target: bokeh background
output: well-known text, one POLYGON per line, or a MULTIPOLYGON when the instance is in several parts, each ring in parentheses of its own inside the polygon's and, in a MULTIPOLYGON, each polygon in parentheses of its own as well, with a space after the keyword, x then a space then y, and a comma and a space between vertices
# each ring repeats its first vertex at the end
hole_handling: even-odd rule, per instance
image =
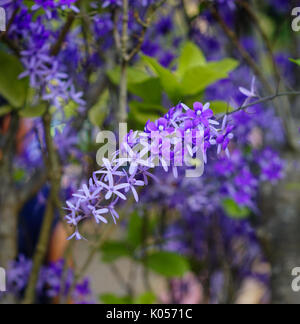
MULTIPOLYGON (((300 296, 297 290, 297 269, 300 265, 300 206, 299 113, 300 39, 298 27, 299 1, 287 0, 161 0, 48 0, 0 0, 0 7, 6 10, 6 30, 0 33, 0 267, 6 269, 7 291, 0 293, 0 303, 49 304, 69 303, 140 304, 164 303, 183 304, 237 304, 300 303, 300 296), (201 122, 208 127, 216 127, 217 137, 213 141, 210 132, 205 132, 207 156, 204 174, 199 178, 186 178, 184 168, 178 170, 178 176, 162 167, 150 171, 148 186, 136 188, 139 202, 129 191, 126 200, 113 205, 98 225, 91 215, 91 207, 83 211, 76 204, 79 196, 95 193, 92 174, 102 166, 97 164, 97 153, 104 144, 96 138, 100 131, 112 131, 119 137, 119 122, 126 123, 132 132, 164 127, 182 102, 193 110, 200 109, 201 122), (84 216, 73 235, 80 212, 84 216), (198 105, 210 102, 210 110, 198 105)), ((99 192, 92 197, 84 198, 90 206, 98 208, 99 192)), ((192 127, 184 124, 185 132, 192 127)))

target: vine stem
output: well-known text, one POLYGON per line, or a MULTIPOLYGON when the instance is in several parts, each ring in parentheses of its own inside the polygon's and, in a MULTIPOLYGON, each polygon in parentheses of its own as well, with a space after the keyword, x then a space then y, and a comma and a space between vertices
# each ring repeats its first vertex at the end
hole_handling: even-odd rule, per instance
POLYGON ((253 102, 243 106, 241 106, 233 111, 227 113, 227 115, 231 115, 238 112, 245 110, 256 105, 268 102, 280 97, 296 96, 300 96, 300 91, 291 91, 293 92, 288 92, 276 93, 276 94, 265 97, 253 102))
MULTIPOLYGON (((270 95, 273 93, 273 88, 266 77, 264 75, 261 68, 249 54, 239 41, 237 34, 229 27, 214 5, 210 5, 210 10, 213 16, 219 24, 229 39, 235 47, 239 52, 242 57, 260 81, 264 88, 267 94, 270 95)), ((297 150, 293 137, 294 124, 289 107, 285 105, 276 105, 276 109, 278 114, 283 121, 284 127, 286 134, 286 140, 289 147, 293 150, 297 150)))
POLYGON ((128 40, 129 38, 128 33, 129 11, 129 0, 123 0, 123 13, 122 23, 123 21, 122 29, 121 46, 120 50, 121 56, 121 70, 120 89, 119 106, 119 110, 118 119, 119 123, 123 123, 127 122, 128 115, 127 112, 128 90, 128 67, 129 59, 127 51, 128 49, 128 40))
POLYGON ((48 154, 47 158, 48 176, 51 185, 51 189, 47 204, 43 223, 33 261, 33 266, 23 302, 23 304, 33 304, 35 301, 36 291, 36 287, 38 280, 41 267, 45 259, 47 253, 48 245, 51 233, 51 228, 53 223, 55 212, 55 207, 57 203, 58 196, 59 198, 60 186, 61 170, 56 150, 55 149, 51 134, 51 115, 48 110, 43 117, 43 123, 45 134, 45 140, 48 154))

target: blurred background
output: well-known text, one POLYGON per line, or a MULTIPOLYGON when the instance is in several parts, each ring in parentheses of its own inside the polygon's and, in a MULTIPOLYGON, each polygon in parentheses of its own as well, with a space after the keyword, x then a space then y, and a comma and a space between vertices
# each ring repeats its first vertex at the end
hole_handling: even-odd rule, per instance
POLYGON ((54 1, 0 0, 0 21, 6 23, 0 36, 0 267, 6 270, 6 292, 0 292, 0 303, 73 304, 95 303, 114 304, 266 304, 299 304, 300 246, 300 166, 299 143, 300 53, 300 2, 291 0, 100 0, 62 0, 54 1), (97 136, 100 131, 110 131, 119 136, 119 123, 127 123, 130 140, 150 125, 157 129, 170 118, 181 103, 196 110, 195 102, 209 103, 214 116, 205 117, 201 105, 202 123, 206 124, 208 118, 222 127, 216 141, 210 141, 210 132, 205 132, 207 159, 203 176, 199 178, 186 178, 184 168, 178 170, 178 177, 160 166, 147 175, 147 186, 136 187, 136 196, 126 192, 127 200, 111 202, 104 219, 95 221, 90 211, 98 207, 99 192, 95 194, 93 173, 103 167, 97 163, 97 154, 108 147, 97 136), (76 204, 79 196, 88 202, 87 210, 76 204), (225 115, 228 124, 221 125, 225 115), (79 219, 80 212, 86 215, 79 219))

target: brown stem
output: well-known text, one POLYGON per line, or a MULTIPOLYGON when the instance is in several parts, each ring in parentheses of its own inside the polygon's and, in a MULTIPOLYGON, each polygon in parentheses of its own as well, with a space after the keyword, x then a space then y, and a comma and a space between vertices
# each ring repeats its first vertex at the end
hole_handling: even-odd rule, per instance
MULTIPOLYGON (((229 27, 218 11, 214 6, 210 6, 210 9, 213 16, 219 24, 227 36, 231 41, 242 57, 252 70, 259 80, 265 89, 268 95, 271 95, 274 91, 272 86, 264 75, 261 68, 259 67, 239 41, 238 37, 234 31, 229 27)), ((298 149, 294 141, 293 135, 294 129, 294 123, 292 119, 291 113, 288 108, 286 104, 280 105, 275 105, 278 114, 281 118, 283 122, 285 130, 286 136, 286 141, 289 148, 294 151, 298 149)))
POLYGON ((251 103, 240 107, 230 112, 226 114, 229 115, 230 115, 241 111, 259 104, 265 103, 273 100, 280 97, 296 96, 300 96, 300 91, 295 91, 293 92, 287 92, 279 93, 269 96, 265 97, 251 103))
POLYGON ((123 14, 122 20, 123 24, 122 26, 121 49, 120 48, 121 56, 121 72, 120 87, 119 104, 119 108, 118 119, 119 123, 125 123, 127 120, 127 113, 128 91, 128 64, 129 60, 127 50, 128 52, 128 33, 129 11, 129 0, 123 0, 123 9, 122 16, 123 14))
POLYGON ((53 56, 57 56, 61 49, 66 38, 66 37, 70 30, 72 26, 75 19, 75 15, 73 13, 69 14, 69 15, 65 24, 61 31, 57 41, 53 46, 50 51, 50 54, 53 56))
POLYGON ((13 160, 15 155, 16 141, 16 136, 19 125, 19 119, 17 113, 12 113, 9 130, 5 135, 0 135, 4 137, 4 142, 2 154, 0 158, 0 177, 1 181, 0 192, 0 223, 1 221, 0 230, 0 240, 1 244, 0 255, 0 266, 7 267, 9 262, 17 256, 17 232, 18 204, 13 177, 13 160))
POLYGON ((60 180, 61 172, 57 154, 54 145, 51 134, 51 114, 47 111, 43 118, 43 123, 45 134, 46 147, 48 152, 47 167, 49 171, 49 179, 51 186, 51 190, 49 198, 47 203, 46 210, 43 222, 37 247, 35 253, 33 263, 33 267, 27 288, 25 294, 23 304, 30 304, 34 303, 36 294, 36 286, 38 279, 41 267, 45 259, 47 252, 50 237, 51 233, 51 228, 53 223, 55 212, 55 208, 59 194, 60 190, 60 180))
POLYGON ((260 21, 256 14, 247 1, 239 0, 238 3, 240 6, 244 8, 253 22, 255 27, 256 27, 262 38, 266 47, 268 54, 273 65, 274 77, 277 83, 277 85, 280 81, 281 77, 274 57, 273 52, 272 46, 270 40, 268 36, 262 27, 260 23, 260 21))

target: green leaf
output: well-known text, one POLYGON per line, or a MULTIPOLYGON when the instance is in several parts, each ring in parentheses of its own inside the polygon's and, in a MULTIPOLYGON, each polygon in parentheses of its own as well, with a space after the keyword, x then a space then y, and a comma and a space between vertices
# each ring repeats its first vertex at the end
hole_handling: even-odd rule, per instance
POLYGON ((169 70, 165 68, 157 62, 157 60, 153 58, 143 55, 142 57, 145 63, 147 63, 152 69, 159 77, 161 81, 161 84, 168 96, 173 103, 177 103, 181 101, 182 97, 181 90, 181 86, 175 75, 169 70))
POLYGON ((109 293, 108 294, 104 294, 100 296, 100 301, 104 303, 104 304, 119 305, 123 305, 129 304, 127 305, 133 304, 133 301, 131 297, 129 296, 119 297, 113 294, 109 293))
POLYGON ((13 174, 13 177, 16 182, 20 182, 21 181, 25 178, 26 174, 25 170, 21 169, 16 169, 13 174))
MULTIPOLYGON (((162 89, 160 79, 156 77, 151 76, 141 69, 139 68, 130 67, 128 70, 128 89, 131 93, 140 97, 145 101, 159 104, 161 101, 162 93, 162 89)), ((116 85, 120 85, 120 67, 111 70, 107 73, 110 80, 116 85)))
MULTIPOLYGON (((131 67, 127 68, 127 73, 128 83, 139 83, 144 82, 152 77, 146 73, 146 72, 139 68, 131 67)), ((120 67, 117 67, 107 72, 107 74, 111 82, 112 82, 116 85, 120 84, 121 75, 121 71, 120 67)))
POLYGON ((136 248, 142 243, 143 239, 143 230, 142 232, 143 225, 143 221, 141 217, 139 215, 137 211, 136 211, 131 215, 128 228, 128 235, 127 239, 129 244, 134 248, 136 248))
POLYGON ((146 292, 138 297, 134 300, 134 304, 145 305, 150 305, 155 304, 157 298, 156 297, 152 292, 146 292))
POLYGON ((242 220, 243 219, 247 219, 250 215, 251 212, 250 211, 247 207, 240 207, 234 200, 230 199, 226 199, 223 201, 223 205, 224 209, 228 216, 234 219, 238 219, 242 220))
POLYGON ((156 77, 152 77, 140 83, 133 82, 129 83, 128 86, 128 90, 133 94, 140 97, 141 98, 146 102, 157 104, 161 104, 162 94, 162 87, 160 81, 160 79, 156 77))
POLYGON ((177 73, 180 78, 182 78, 187 71, 193 68, 198 66, 202 66, 206 64, 206 60, 205 57, 203 53, 197 45, 191 42, 187 42, 183 48, 181 55, 179 59, 179 65, 177 73))
POLYGON ((69 119, 76 116, 77 115, 78 107, 79 107, 77 103, 71 100, 63 107, 66 119, 69 119))
POLYGON ((160 105, 149 103, 142 103, 137 101, 133 101, 129 103, 130 109, 130 110, 128 118, 131 127, 135 127, 135 129, 143 130, 147 121, 154 121, 161 117, 162 114, 166 113, 166 112, 165 108, 160 105))
POLYGON ((130 256, 130 252, 126 244, 126 242, 120 241, 109 241, 104 244, 101 249, 102 255, 102 261, 106 263, 110 263, 115 261, 123 257, 128 257, 130 256))
POLYGON ((46 109, 46 104, 44 103, 40 103, 40 104, 33 106, 28 106, 23 109, 19 110, 19 115, 24 118, 33 118, 40 117, 45 113, 46 109))
POLYGON ((220 71, 216 71, 214 68, 210 68, 206 66, 198 66, 186 72, 182 80, 182 93, 186 96, 194 95, 206 89, 210 85, 218 81, 227 77, 227 74, 220 71))
POLYGON ((18 59, 14 56, 6 53, 0 50, 0 93, 14 108, 18 108, 22 107, 25 103, 26 98, 26 94, 28 87, 28 78, 19 80, 19 76, 23 71, 22 65, 18 59))
POLYGON ((228 112, 234 111, 234 108, 230 106, 227 102, 221 101, 212 101, 211 104, 210 108, 212 109, 215 115, 220 114, 226 114, 228 112))
POLYGON ((296 59, 289 59, 290 61, 300 66, 300 59, 294 60, 296 59))
POLYGON ((153 271, 160 275, 164 276, 168 278, 177 277, 182 277, 185 273, 189 271, 190 268, 189 263, 186 258, 178 254, 171 252, 164 251, 160 252, 155 252, 147 256, 147 262, 144 264, 153 271))
POLYGON ((3 105, 5 106, 1 106, 0 109, 0 117, 4 116, 10 113, 13 109, 12 107, 8 105, 3 105))
POLYGON ((99 99, 97 103, 90 109, 88 116, 90 121, 94 126, 98 127, 102 126, 102 125, 104 121, 107 116, 108 108, 109 96, 109 92, 110 91, 106 90, 99 99))
POLYGON ((221 73, 222 74, 227 76, 227 75, 238 67, 239 63, 239 62, 235 60, 230 58, 227 58, 220 61, 213 62, 209 62, 207 65, 207 67, 221 73))
POLYGON ((227 78, 229 73, 233 70, 238 66, 238 62, 232 59, 225 59, 218 62, 210 62, 203 66, 198 66, 191 69, 186 72, 183 77, 182 82, 182 92, 186 95, 194 95, 200 92, 205 90, 209 85, 211 85, 220 80, 227 78))

